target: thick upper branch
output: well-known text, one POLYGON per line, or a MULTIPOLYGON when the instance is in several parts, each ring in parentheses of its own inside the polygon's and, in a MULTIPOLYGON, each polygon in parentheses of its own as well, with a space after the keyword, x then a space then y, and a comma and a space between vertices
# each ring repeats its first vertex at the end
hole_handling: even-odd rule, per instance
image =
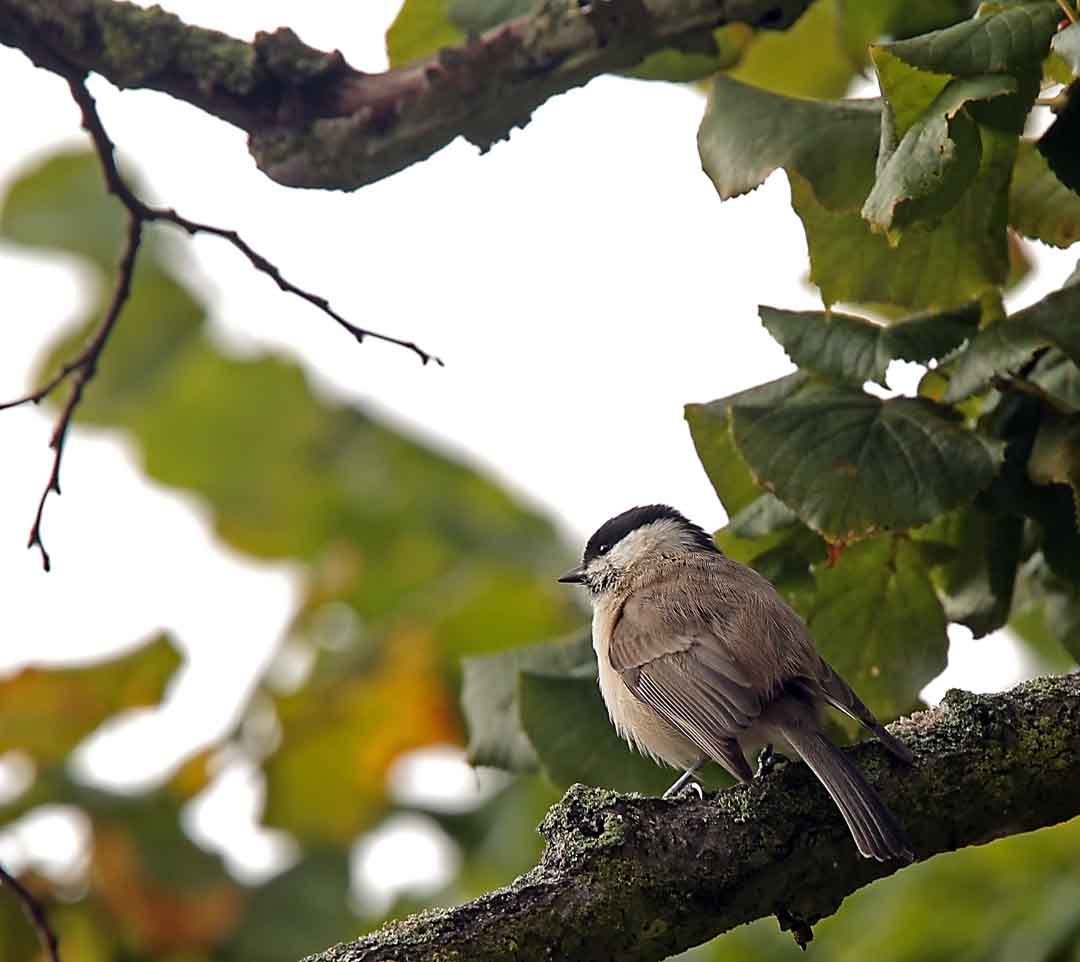
MULTIPOLYGON (((490 962, 494 960, 586 959, 659 960, 750 920, 770 915, 810 924, 834 912, 847 894, 902 867, 860 859, 833 803, 804 765, 792 762, 750 785, 737 786, 705 800, 666 801, 575 786, 549 813, 541 830, 549 842, 540 864, 509 886, 453 909, 423 913, 312 957, 307 962, 375 962, 379 960, 490 962)), ((875 742, 853 748, 857 761, 908 830, 920 859, 1063 821, 1080 813, 1080 673, 1026 683, 1005 694, 981 696, 952 691, 941 706, 890 726, 917 753, 911 768, 897 763, 875 742)))
POLYGON ((541 0, 536 13, 506 23, 456 48, 446 48, 425 61, 373 75, 351 68, 338 53, 324 53, 305 46, 288 28, 257 36, 252 44, 186 23, 159 8, 144 9, 120 0, 0 0, 0 43, 21 49, 41 67, 60 72, 76 69, 98 72, 120 87, 159 89, 247 130, 251 152, 260 168, 273 179, 291 186, 355 189, 424 159, 460 135, 485 148, 529 120, 533 110, 551 96, 580 85, 602 73, 631 67, 659 48, 711 43, 711 29, 734 20, 783 29, 797 18, 810 0, 599 0, 583 5, 576 0, 541 0))

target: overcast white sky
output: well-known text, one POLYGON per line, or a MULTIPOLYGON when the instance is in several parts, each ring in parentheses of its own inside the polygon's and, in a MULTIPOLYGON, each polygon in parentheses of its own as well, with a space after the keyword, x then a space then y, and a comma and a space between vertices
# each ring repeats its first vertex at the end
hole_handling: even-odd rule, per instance
MULTIPOLYGON (((447 368, 421 367, 413 355, 371 341, 359 347, 332 323, 256 274, 230 248, 211 239, 181 240, 222 342, 239 351, 270 347, 298 356, 329 395, 358 402, 500 477, 580 540, 607 517, 637 502, 669 501, 710 529, 725 519, 694 454, 681 414, 684 402, 712 399, 782 374, 790 364, 755 319, 759 301, 798 310, 820 306, 802 279, 807 267, 803 235, 780 175, 750 196, 721 205, 699 167, 694 136, 704 100, 689 89, 604 78, 542 107, 530 125, 483 157, 462 142, 396 176, 352 194, 289 190, 257 173, 239 131, 156 92, 117 92, 97 78, 91 85, 112 138, 150 182, 154 198, 193 218, 236 228, 290 278, 323 294, 356 323, 415 340, 445 359, 447 368)), ((193 739, 220 730, 292 614, 296 589, 286 565, 254 565, 216 544, 197 503, 142 480, 120 438, 77 428, 64 458, 64 497, 49 502, 45 532, 56 570, 46 576, 24 542, 50 462, 48 412, 22 409, 0 413, 4 495, 0 500, 1 672, 33 658, 51 660, 126 646, 163 626, 175 630, 191 659, 164 720, 114 734, 93 757, 102 774, 126 781, 132 756, 151 757, 143 776, 168 764, 193 739)), ((316 48, 340 48, 352 65, 372 70, 384 68, 383 36, 398 0, 237 2, 172 0, 163 6, 193 21, 243 37, 287 23, 316 48)), ((67 258, 32 256, 0 244, 0 279, 7 321, 0 330, 0 398, 25 392, 34 358, 72 316, 86 279, 67 258)), ((66 85, 9 49, 0 48, 0 87, 20 95, 4 97, 0 190, 30 162, 61 144, 84 145, 66 85)), ((960 662, 982 665, 979 687, 1006 685, 1018 667, 1006 644, 960 650, 960 662)), ((1019 297, 1025 303, 1061 282, 1074 258, 1058 254, 1019 297)))

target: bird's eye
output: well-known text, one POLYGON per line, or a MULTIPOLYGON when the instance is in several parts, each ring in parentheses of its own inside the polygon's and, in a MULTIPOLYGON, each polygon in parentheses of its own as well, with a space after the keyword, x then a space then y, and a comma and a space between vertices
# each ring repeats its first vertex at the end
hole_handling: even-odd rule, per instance
POLYGON ((601 544, 598 550, 598 554, 602 555, 606 553, 609 549, 611 545, 605 544, 601 544))

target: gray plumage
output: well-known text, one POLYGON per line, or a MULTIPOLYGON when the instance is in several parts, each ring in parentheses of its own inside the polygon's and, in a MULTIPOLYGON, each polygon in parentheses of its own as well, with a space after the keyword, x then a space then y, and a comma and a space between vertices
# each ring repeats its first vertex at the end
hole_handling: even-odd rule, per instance
POLYGON ((862 855, 882 860, 913 857, 911 847, 896 820, 850 760, 822 732, 818 718, 819 705, 830 704, 867 727, 896 757, 910 763, 912 752, 886 730, 843 679, 820 656, 804 623, 762 575, 720 553, 705 533, 668 506, 646 506, 613 518, 590 539, 582 566, 560 580, 584 583, 591 591, 594 609, 593 631, 602 694, 618 733, 642 752, 671 766, 691 770, 711 758, 744 782, 753 777, 744 750, 767 743, 790 746, 817 775, 837 805, 862 855))

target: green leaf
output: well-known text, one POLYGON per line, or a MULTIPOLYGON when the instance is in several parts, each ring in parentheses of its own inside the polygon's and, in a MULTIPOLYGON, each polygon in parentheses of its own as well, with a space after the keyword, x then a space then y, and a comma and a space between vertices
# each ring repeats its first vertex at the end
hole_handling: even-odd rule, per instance
POLYGON ((1062 647, 1074 663, 1080 661, 1080 588, 1075 578, 1066 578, 1054 572, 1046 560, 1037 555, 1024 568, 1018 587, 1017 625, 1028 632, 1025 637, 1053 664, 1058 664, 1062 647))
POLYGON ((1080 238, 1080 198, 1059 180, 1032 141, 1021 140, 1010 189, 1009 206, 1009 224, 1020 234, 1060 248, 1066 248, 1080 238))
POLYGON ((1073 361, 1080 361, 1080 326, 1075 322, 1080 313, 1080 285, 1071 277, 1065 286, 1032 305, 984 328, 957 357, 952 367, 949 385, 944 398, 949 404, 966 398, 988 385, 995 376, 1004 374, 1023 363, 1040 347, 1048 344, 1057 347, 1073 361))
POLYGON ((1066 410, 1073 411, 1080 411, 1080 368, 1058 349, 1050 348, 1038 361, 1028 376, 1028 380, 1037 385, 1066 410))
POLYGON ((1075 586, 1063 582, 1051 574, 1042 556, 1036 555, 1022 568, 1017 581, 1016 598, 1009 626, 1034 653, 1046 670, 1060 674, 1073 669, 1080 660, 1080 594, 1075 586), (1066 638, 1074 651, 1065 646, 1066 638))
POLYGON ((896 133, 902 139, 879 171, 877 180, 862 208, 862 215, 876 230, 889 231, 905 227, 917 221, 936 222, 957 203, 979 173, 982 147, 978 126, 964 108, 970 102, 998 97, 1016 91, 1016 82, 1010 77, 987 76, 950 81, 910 126, 903 130, 897 121, 896 133))
POLYGON ((745 392, 731 400, 734 440, 759 483, 791 507, 808 526, 830 539, 845 541, 883 529, 904 529, 922 524, 974 497, 992 479, 1000 454, 995 444, 947 419, 941 408, 921 399, 896 398, 884 401, 852 388, 807 383, 800 390, 774 401, 771 391, 745 392))
POLYGON ((536 769, 538 760, 520 719, 518 698, 520 673, 527 670, 552 675, 583 673, 592 677, 591 683, 595 688, 595 661, 589 635, 585 635, 568 641, 511 649, 491 655, 463 659, 461 702, 469 735, 468 756, 470 764, 491 766, 512 771, 531 771, 536 769))
POLYGON ((741 83, 788 96, 821 99, 840 97, 845 93, 856 71, 856 65, 846 58, 841 47, 833 0, 815 0, 791 27, 783 31, 758 31, 751 46, 736 67, 728 75, 741 83))
POLYGON ((870 56, 883 100, 883 124, 881 150, 877 159, 877 168, 879 174, 900 141, 935 99, 940 95, 953 79, 947 74, 921 70, 912 67, 891 53, 889 43, 871 47, 870 56))
POLYGON ((797 523, 797 515, 773 494, 767 492, 757 498, 732 518, 728 526, 729 533, 741 539, 759 539, 786 529, 797 523))
POLYGON ((945 669, 948 643, 945 616, 928 576, 923 558, 917 547, 904 538, 882 537, 860 542, 843 551, 833 566, 819 565, 815 570, 816 593, 806 620, 822 654, 882 719, 892 718, 909 709, 922 688, 945 669))
POLYGON ((842 42, 850 59, 859 65, 867 62, 867 46, 884 38, 905 39, 949 26, 970 16, 972 7, 971 0, 836 0, 842 42))
POLYGON ((465 39, 464 33, 451 19, 448 0, 406 0, 386 33, 386 46, 390 67, 396 67, 426 57, 443 47, 458 45, 465 39))
POLYGON ((1032 64, 1039 64, 1046 56, 1062 12, 1056 3, 1048 1, 1015 4, 928 34, 888 44, 890 52, 909 65, 923 70, 963 77, 969 77, 992 73, 1013 73, 1032 64))
POLYGON ((758 187, 774 171, 781 168, 804 179, 819 204, 830 210, 858 210, 873 183, 880 124, 880 102, 876 100, 828 102, 817 102, 776 95, 721 75, 714 80, 706 111, 698 132, 698 147, 703 167, 723 200, 738 196, 758 187))
POLYGON ((820 288, 824 303, 846 302, 897 306, 916 310, 953 308, 973 300, 1004 283, 1010 266, 1006 239, 1008 190, 1016 150, 1017 136, 992 124, 979 124, 979 169, 970 186, 932 230, 907 230, 895 245, 873 230, 859 214, 875 181, 882 126, 880 101, 818 103, 777 96, 718 76, 697 137, 702 164, 723 200, 757 187, 773 170, 784 168, 791 184, 792 204, 806 231, 811 263, 811 280, 820 288))
POLYGON ((651 54, 638 66, 624 72, 624 75, 635 79, 687 83, 703 79, 738 63, 754 36, 752 29, 745 24, 733 23, 714 30, 707 44, 703 44, 703 50, 667 48, 651 54))
POLYGON ((921 363, 944 357, 962 344, 977 331, 980 311, 976 303, 952 311, 914 316, 886 326, 862 318, 835 312, 796 312, 765 306, 758 308, 762 323, 798 367, 862 385, 871 380, 883 384, 889 363, 897 359, 921 363))
POLYGON ((998 629, 1009 620, 1017 568, 1020 558, 1023 519, 1016 514, 995 516, 970 505, 948 514, 914 533, 920 544, 928 543, 948 546, 954 549, 949 559, 935 566, 931 577, 940 594, 948 621, 963 624, 978 638, 998 629))
POLYGON ((1080 24, 1073 23, 1066 28, 1055 33, 1051 40, 1051 49, 1067 63, 1074 77, 1080 75, 1080 24))
POLYGON ((182 661, 168 635, 159 635, 129 653, 85 667, 67 668, 27 667, 0 681, 0 754, 13 750, 23 751, 41 766, 58 762, 103 722, 125 710, 157 704, 182 661))
POLYGON ((761 492, 736 447, 731 433, 729 409, 723 401, 709 404, 687 404, 684 408, 684 415, 689 427, 696 452, 709 480, 729 517, 737 513, 751 503, 761 492))
POLYGON ((80 150, 57 152, 21 174, 11 186, 3 200, 0 233, 6 240, 36 248, 63 248, 86 257, 101 268, 110 269, 117 264, 124 239, 125 211, 117 199, 105 195, 100 163, 93 152, 80 150), (74 223, 81 227, 76 233, 71 229, 74 223))
POLYGON ((1016 137, 981 127, 981 169, 971 186, 932 230, 906 231, 893 246, 882 234, 874 233, 857 211, 831 210, 819 202, 807 180, 790 174, 793 206, 803 222, 809 248, 812 280, 820 289, 825 304, 845 302, 894 305, 917 310, 954 308, 976 299, 1005 282, 1010 267, 1006 239, 1007 213, 1007 189, 1016 147, 1016 137))
POLYGON ((523 672, 520 677, 519 697, 522 723, 548 777, 556 784, 562 786, 579 782, 626 792, 633 791, 651 795, 661 794, 680 774, 669 768, 660 766, 638 754, 618 737, 610 721, 595 678, 580 678, 523 672))

